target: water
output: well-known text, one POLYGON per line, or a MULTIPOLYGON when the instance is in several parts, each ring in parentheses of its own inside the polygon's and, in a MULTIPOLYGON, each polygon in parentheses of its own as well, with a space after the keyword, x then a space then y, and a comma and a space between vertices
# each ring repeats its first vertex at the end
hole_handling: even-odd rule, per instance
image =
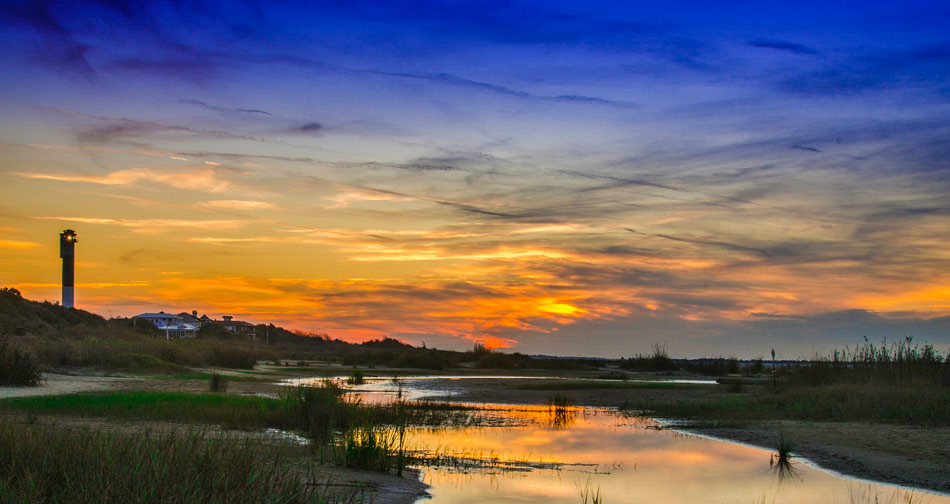
MULTIPOLYGON (((557 413, 544 406, 483 405, 492 419, 489 427, 442 429, 410 429, 407 447, 435 464, 423 469, 423 481, 431 486, 431 503, 446 504, 497 502, 550 504, 571 503, 593 502, 597 492, 606 503, 810 503, 917 503, 950 504, 950 497, 853 479, 823 470, 796 458, 789 470, 777 468, 770 450, 658 428, 656 421, 622 415, 612 409, 574 408, 557 413)), ((433 390, 431 377, 416 377, 393 380, 377 380, 355 388, 366 402, 385 402, 400 394, 409 400, 425 396, 451 396, 451 387, 433 390)))
POLYGON ((818 469, 800 461, 794 462, 790 470, 778 470, 769 451, 729 442, 705 438, 670 430, 658 430, 656 424, 649 419, 626 418, 612 411, 581 408, 572 411, 568 419, 559 419, 546 407, 507 407, 504 413, 523 424, 515 427, 493 427, 435 432, 416 430, 412 432, 410 446, 416 449, 449 453, 488 460, 487 467, 436 467, 424 469, 423 480, 431 486, 432 503, 446 504, 491 502, 558 503, 581 503, 584 486, 594 492, 599 491, 604 502, 617 503, 852 503, 898 503, 913 502, 950 503, 950 498, 849 479, 818 469))
MULTIPOLYGON (((345 387, 352 393, 359 396, 364 404, 383 404, 391 402, 400 397, 405 400, 433 399, 450 400, 464 389, 463 381, 468 380, 507 380, 511 379, 552 381, 560 379, 567 381, 578 382, 579 378, 558 378, 539 376, 458 375, 439 375, 435 376, 366 377, 364 384, 357 386, 347 386, 346 382, 347 376, 336 376, 329 379, 336 384, 345 387)), ((326 378, 293 378, 282 381, 287 385, 318 385, 326 378)), ((661 381, 668 383, 716 385, 716 380, 692 379, 669 379, 661 381)), ((648 380, 632 379, 625 383, 655 383, 659 380, 648 380)), ((617 380, 597 379, 585 379, 591 382, 600 382, 617 383, 617 380)))

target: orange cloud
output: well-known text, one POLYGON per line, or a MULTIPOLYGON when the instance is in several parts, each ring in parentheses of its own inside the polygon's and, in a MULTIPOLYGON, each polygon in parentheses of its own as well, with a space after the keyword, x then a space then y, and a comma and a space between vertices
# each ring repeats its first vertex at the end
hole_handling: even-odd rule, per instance
POLYGON ((236 210, 246 210, 269 209, 273 209, 277 207, 273 204, 265 201, 247 200, 215 200, 199 203, 196 206, 213 209, 236 210))
POLYGON ((89 224, 110 225, 131 228, 134 232, 145 233, 155 233, 171 228, 216 229, 232 229, 240 227, 246 223, 236 220, 198 220, 176 219, 123 219, 80 217, 52 216, 40 216, 35 219, 77 222, 89 224))
POLYGON ((33 242, 12 240, 0 240, 0 248, 23 249, 30 249, 40 247, 41 245, 33 242))

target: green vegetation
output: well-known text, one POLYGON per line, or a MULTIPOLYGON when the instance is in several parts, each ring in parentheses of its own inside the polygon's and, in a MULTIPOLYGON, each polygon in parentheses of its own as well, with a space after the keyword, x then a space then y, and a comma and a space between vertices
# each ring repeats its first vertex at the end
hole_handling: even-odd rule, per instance
POLYGON ((166 341, 163 334, 150 324, 135 325, 130 319, 105 319, 98 315, 78 309, 24 299, 16 289, 0 288, 0 335, 14 338, 19 346, 33 353, 41 368, 52 369, 63 367, 84 366, 135 373, 187 374, 188 367, 220 367, 251 370, 257 362, 272 362, 276 365, 295 363, 287 371, 305 370, 313 375, 325 372, 311 367, 310 362, 340 363, 346 366, 361 366, 439 370, 462 367, 482 369, 596 369, 600 362, 581 359, 539 359, 521 354, 495 352, 481 346, 467 352, 449 351, 415 347, 390 338, 354 344, 330 338, 324 334, 296 333, 271 325, 259 325, 255 330, 256 337, 228 332, 221 324, 211 323, 203 324, 196 338, 166 341), (260 334, 267 334, 263 342, 260 334))
MULTIPOLYGON (((915 345, 909 338, 900 342, 876 346, 868 343, 808 361, 785 363, 773 367, 773 379, 763 378, 738 387, 733 382, 728 395, 720 393, 666 400, 630 398, 624 405, 625 409, 652 412, 660 416, 724 424, 741 424, 749 421, 783 419, 821 421, 853 421, 921 425, 950 425, 950 357, 940 354, 931 345, 915 345)), ((567 389, 572 387, 550 384, 552 388, 567 389)), ((764 366, 761 361, 753 361, 753 367, 764 366)))
POLYGON ((26 411, 41 414, 49 414, 107 418, 134 421, 163 421, 193 424, 210 424, 239 429, 258 429, 270 427, 285 427, 288 423, 283 412, 284 404, 278 399, 217 394, 200 394, 145 391, 115 391, 111 392, 13 398, 0 401, 0 410, 26 411))
POLYGON ((282 396, 283 411, 290 425, 303 432, 311 439, 316 441, 325 442, 331 439, 335 430, 345 430, 358 422, 358 418, 365 414, 358 402, 347 399, 339 388, 326 380, 321 387, 296 387, 287 389, 282 396))
POLYGON ((773 392, 762 391, 697 400, 682 400, 672 403, 648 404, 626 404, 629 409, 649 410, 661 416, 694 420, 739 423, 753 420, 784 419, 822 421, 860 421, 884 423, 931 425, 947 425, 950 420, 950 389, 934 387, 911 389, 905 387, 850 384, 807 387, 791 387, 773 392))
POLYGON ((144 503, 233 503, 309 503, 354 502, 354 495, 336 499, 327 495, 314 480, 308 466, 290 463, 291 458, 282 448, 231 438, 197 432, 157 434, 146 430, 131 436, 86 429, 68 430, 45 426, 27 425, 0 418, 0 502, 90 503, 113 502, 144 503))
POLYGON ((36 386, 42 381, 42 374, 36 359, 31 352, 14 343, 8 338, 0 337, 0 385, 25 386, 36 386))
POLYGON ((64 415, 106 418, 140 422, 157 421, 221 426, 227 428, 256 430, 274 428, 304 433, 309 439, 311 451, 316 454, 330 455, 329 461, 339 465, 401 474, 406 461, 404 446, 406 428, 411 425, 428 426, 468 426, 477 422, 476 411, 472 408, 444 403, 398 401, 390 405, 363 405, 346 397, 338 387, 326 381, 322 386, 289 388, 280 398, 243 397, 220 394, 200 394, 129 391, 15 398, 0 401, 0 411, 23 412, 34 418, 40 415, 64 415))
POLYGON ((18 290, 13 288, 0 288, 0 335, 41 334, 60 329, 81 325, 89 327, 97 327, 105 325, 106 321, 100 316, 81 310, 72 309, 47 302, 35 302, 23 298, 18 290))
POLYGON ((787 370, 788 382, 790 386, 819 386, 837 384, 869 384, 889 386, 908 387, 929 386, 950 387, 950 354, 944 355, 939 354, 932 345, 915 345, 910 337, 903 340, 889 345, 885 342, 878 346, 869 343, 866 338, 864 344, 834 352, 830 357, 820 357, 787 370))
POLYGON ((342 439, 333 449, 333 458, 336 465, 374 471, 387 472, 391 469, 401 470, 402 464, 400 458, 402 453, 399 441, 399 434, 397 430, 368 427, 352 429, 345 433, 342 439))
POLYGON ((38 414, 66 415, 136 421, 163 421, 183 423, 217 425, 228 428, 245 429, 281 428, 302 432, 319 441, 331 440, 334 431, 345 431, 354 427, 406 424, 428 426, 452 425, 465 426, 476 422, 474 408, 435 402, 402 402, 398 405, 363 405, 344 396, 339 388, 327 383, 320 387, 289 387, 280 398, 255 397, 205 393, 201 394, 148 391, 119 391, 11 398, 0 400, 0 410, 30 412, 38 414))

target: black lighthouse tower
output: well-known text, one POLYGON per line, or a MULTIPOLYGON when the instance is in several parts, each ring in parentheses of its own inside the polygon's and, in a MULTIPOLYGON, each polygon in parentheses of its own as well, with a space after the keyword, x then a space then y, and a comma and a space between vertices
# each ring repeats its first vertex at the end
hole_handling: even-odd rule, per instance
POLYGON ((70 229, 66 229, 60 235, 60 256, 62 260, 62 305, 68 308, 74 308, 74 287, 75 265, 75 244, 77 243, 76 232, 70 229))

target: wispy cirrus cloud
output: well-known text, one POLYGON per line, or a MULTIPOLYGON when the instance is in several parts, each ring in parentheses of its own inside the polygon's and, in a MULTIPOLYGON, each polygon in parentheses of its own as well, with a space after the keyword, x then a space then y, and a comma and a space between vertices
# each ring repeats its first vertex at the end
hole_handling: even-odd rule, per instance
POLYGON ((212 200, 203 202, 197 204, 198 207, 213 209, 234 210, 244 211, 249 210, 271 210, 278 207, 271 202, 255 200, 212 200))
POLYGON ((212 229, 235 229, 245 225, 246 221, 236 220, 223 220, 207 219, 203 220, 193 219, 123 219, 92 217, 66 216, 38 216, 34 219, 112 226, 129 228, 138 233, 156 233, 176 228, 205 230, 212 229))
POLYGON ((149 168, 136 168, 115 171, 105 175, 61 174, 22 172, 16 174, 22 177, 32 179, 65 182, 78 182, 111 186, 124 186, 141 183, 158 183, 179 189, 199 191, 213 193, 227 192, 234 188, 234 184, 221 175, 225 173, 234 173, 234 169, 227 169, 205 166, 192 169, 173 171, 149 168))

